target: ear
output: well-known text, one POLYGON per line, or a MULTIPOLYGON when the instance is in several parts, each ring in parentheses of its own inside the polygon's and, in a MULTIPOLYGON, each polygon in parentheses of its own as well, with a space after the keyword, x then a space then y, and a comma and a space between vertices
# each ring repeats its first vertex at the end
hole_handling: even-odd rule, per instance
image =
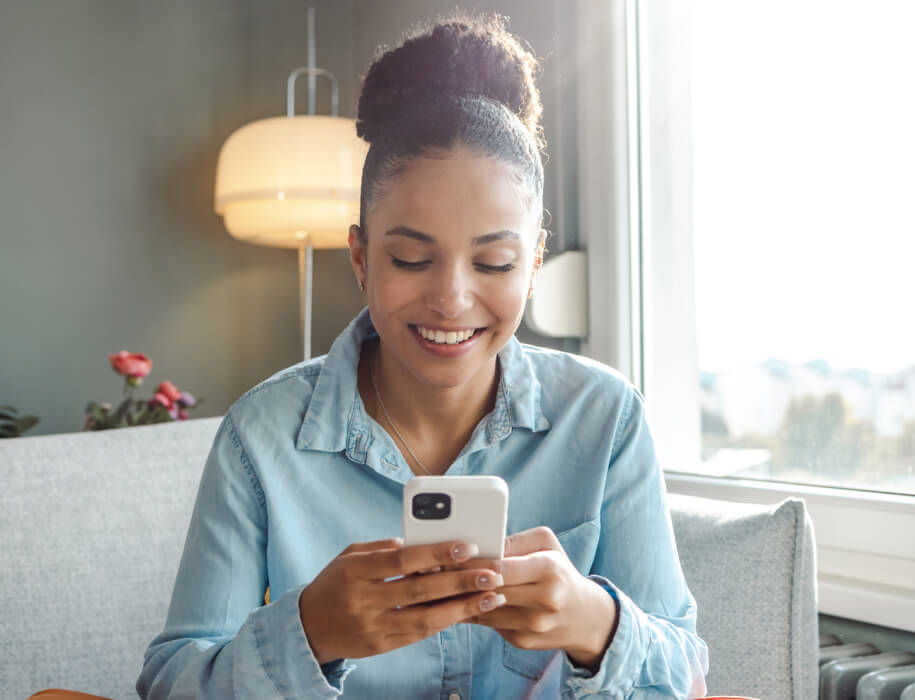
POLYGON ((350 259, 353 270, 355 274, 357 283, 362 291, 365 292, 366 268, 366 253, 365 248, 362 243, 362 231, 360 227, 354 224, 349 227, 348 243, 350 254, 350 259))
POLYGON ((545 243, 547 234, 546 230, 541 229, 534 255, 534 261, 528 295, 528 300, 532 297, 534 292, 536 279, 543 265, 543 255, 545 251, 545 243))

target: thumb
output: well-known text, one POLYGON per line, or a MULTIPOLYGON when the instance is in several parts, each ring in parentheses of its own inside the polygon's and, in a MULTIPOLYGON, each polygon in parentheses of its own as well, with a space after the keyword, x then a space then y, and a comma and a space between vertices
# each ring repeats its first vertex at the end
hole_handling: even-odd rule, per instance
POLYGON ((515 556, 521 556, 535 552, 547 550, 562 550, 560 543, 551 529, 545 526, 541 526, 516 533, 505 538, 504 557, 515 556))
POLYGON ((350 544, 340 555, 356 553, 362 553, 390 549, 397 549, 403 545, 403 539, 398 537, 381 540, 350 544))

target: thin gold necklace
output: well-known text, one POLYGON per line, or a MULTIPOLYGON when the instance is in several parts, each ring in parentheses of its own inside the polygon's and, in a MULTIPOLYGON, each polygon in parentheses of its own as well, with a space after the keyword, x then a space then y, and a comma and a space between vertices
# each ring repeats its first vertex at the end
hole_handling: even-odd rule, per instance
POLYGON ((430 471, 417 456, 408 445, 394 423, 385 406, 376 382, 375 373, 375 363, 376 355, 373 353, 371 364, 371 378, 376 397, 387 420, 406 449, 416 462, 423 470, 427 474, 431 475, 430 471))

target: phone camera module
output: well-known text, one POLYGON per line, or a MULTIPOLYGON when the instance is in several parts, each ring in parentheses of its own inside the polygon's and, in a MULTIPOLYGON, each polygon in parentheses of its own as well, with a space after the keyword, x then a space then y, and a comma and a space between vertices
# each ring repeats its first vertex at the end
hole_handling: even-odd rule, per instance
POLYGON ((423 520, 439 520, 449 518, 451 510, 451 499, 447 494, 441 493, 424 493, 413 496, 412 505, 412 513, 415 518, 423 520))

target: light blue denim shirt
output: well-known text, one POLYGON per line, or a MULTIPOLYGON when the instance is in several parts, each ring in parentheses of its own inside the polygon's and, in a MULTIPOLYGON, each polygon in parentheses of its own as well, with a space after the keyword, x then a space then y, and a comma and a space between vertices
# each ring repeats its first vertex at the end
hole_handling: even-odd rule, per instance
POLYGON ((638 392, 614 370, 584 358, 521 344, 513 337, 498 355, 502 374, 493 410, 479 424, 447 475, 496 474, 510 485, 508 532, 549 525, 580 572, 608 578, 619 601, 619 625, 596 673, 576 668, 562 651, 531 651, 515 648, 489 627, 461 623, 414 644, 381 655, 318 666, 299 619, 298 598, 303 588, 350 543, 402 536, 402 488, 414 476, 389 435, 366 412, 357 389, 357 367, 362 342, 376 335, 365 309, 336 340, 328 355, 290 367, 251 389, 232 406, 221 424, 203 472, 164 630, 150 643, 136 687, 142 698, 352 698, 483 699, 608 697, 612 699, 704 696, 708 661, 706 644, 695 633, 696 605, 682 574, 666 503, 664 484, 638 392), (263 605, 268 584, 272 602, 263 605))

